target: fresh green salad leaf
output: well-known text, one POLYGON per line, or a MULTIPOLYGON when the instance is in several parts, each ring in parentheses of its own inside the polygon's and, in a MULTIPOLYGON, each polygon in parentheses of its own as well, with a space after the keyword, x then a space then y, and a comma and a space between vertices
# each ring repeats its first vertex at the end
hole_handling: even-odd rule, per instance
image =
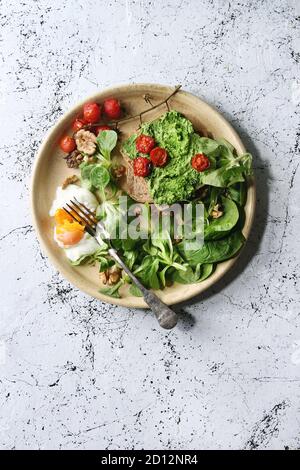
POLYGON ((173 277, 174 282, 177 282, 183 284, 188 284, 200 282, 204 280, 209 277, 213 270, 215 266, 211 263, 204 264, 198 263, 195 268, 189 267, 185 272, 179 271, 175 271, 173 277))
POLYGON ((110 180, 110 176, 109 172, 105 167, 100 164, 95 164, 92 169, 90 173, 90 180, 93 186, 97 189, 104 190, 105 187, 109 184, 110 180))
POLYGON ((80 164, 79 169, 80 167, 81 186, 91 191, 94 191, 94 188, 90 179, 90 175, 94 165, 90 164, 86 163, 88 162, 84 162, 80 164))
POLYGON ((201 275, 201 264, 199 263, 193 270, 193 268, 189 266, 186 270, 187 271, 175 271, 173 277, 174 282, 177 282, 183 284, 187 284, 196 283, 199 279, 201 275))
POLYGON ((112 151, 115 147, 117 143, 117 140, 118 136, 116 132, 112 130, 105 130, 101 132, 100 132, 97 138, 97 141, 99 149, 101 154, 105 159, 110 160, 111 153, 112 151))
POLYGON ((129 289, 129 292, 134 296, 139 297, 143 297, 143 295, 140 289, 134 284, 132 284, 129 289))
POLYGON ((82 256, 75 261, 70 261, 70 265, 76 266, 84 264, 92 264, 98 261, 107 255, 107 245, 105 244, 97 250, 92 254, 82 256))
POLYGON ((189 156, 193 157, 192 156, 198 153, 203 153, 209 157, 210 163, 210 169, 215 167, 216 158, 220 152, 220 146, 218 142, 212 139, 205 137, 200 137, 197 133, 193 133, 190 137, 190 141, 189 156))
POLYGON ((229 186, 238 182, 244 182, 244 172, 242 167, 238 166, 232 167, 221 167, 214 170, 208 173, 204 176, 202 180, 203 184, 213 186, 219 187, 223 188, 229 186))
POLYGON ((201 282, 208 278, 212 273, 214 270, 214 264, 210 263, 206 263, 201 266, 201 275, 199 279, 198 278, 198 282, 201 282))
POLYGON ((212 211, 220 199, 221 195, 223 191, 223 188, 213 187, 209 187, 209 192, 207 200, 207 216, 211 214, 212 211))
POLYGON ((151 242, 147 246, 150 253, 155 256, 156 260, 157 258, 161 264, 166 266, 173 267, 178 270, 184 271, 187 269, 187 265, 186 265, 177 251, 175 251, 171 240, 170 235, 167 231, 164 231, 159 234, 156 232, 152 233, 151 238, 151 242))
POLYGON ((125 251, 124 249, 124 260, 129 268, 130 269, 132 270, 134 265, 137 260, 138 256, 138 252, 135 250, 129 250, 125 251))
POLYGON ((218 154, 219 155, 218 162, 219 160, 218 166, 221 167, 227 164, 227 163, 234 162, 237 156, 234 147, 225 139, 221 138, 216 140, 216 141, 219 145, 218 154))
POLYGON ((168 265, 166 265, 159 273, 159 277, 162 289, 163 288, 167 287, 166 286, 171 273, 175 270, 174 269, 172 266, 168 265))
POLYGON ((80 167, 81 173, 81 179, 84 180, 89 180, 90 178, 91 173, 94 168, 94 165, 92 164, 86 163, 88 162, 83 162, 82 164, 81 162, 79 169, 80 167))
POLYGON ((99 290, 99 292, 105 295, 115 298, 119 298, 121 297, 119 291, 120 287, 124 284, 124 281, 121 279, 119 282, 114 285, 110 287, 106 287, 99 290))
POLYGON ((225 197, 221 197, 221 199, 223 215, 219 218, 210 220, 208 225, 206 225, 204 232, 204 236, 206 240, 221 238, 234 228, 239 218, 239 212, 237 207, 235 203, 230 199, 225 197))
POLYGON ((106 130, 101 132, 100 132, 97 138, 97 142, 100 153, 96 153, 94 157, 98 157, 98 163, 93 163, 86 161, 80 164, 81 176, 81 182, 82 186, 94 192, 97 192, 102 201, 106 200, 105 188, 110 184, 112 190, 116 194, 116 189, 113 184, 110 173, 111 161, 111 153, 117 143, 117 132, 110 130, 106 130))
POLYGON ((97 260, 99 264, 99 272, 103 272, 110 268, 111 267, 116 263, 106 255, 107 256, 101 256, 97 257, 97 260))
POLYGON ((136 269, 135 269, 134 273, 146 287, 154 289, 160 289, 160 283, 158 275, 159 265, 159 260, 152 257, 153 256, 147 255, 149 256, 145 256, 140 266, 136 269))
POLYGON ((227 161, 220 167, 212 171, 208 172, 203 172, 202 182, 207 185, 226 188, 236 183, 245 182, 245 176, 250 176, 252 173, 251 166, 252 162, 252 158, 250 154, 244 154, 243 156, 237 157, 232 160, 227 161))
POLYGON ((243 207, 245 205, 247 197, 247 187, 246 182, 241 182, 233 185, 228 188, 227 189, 227 193, 230 198, 238 204, 243 207))
POLYGON ((96 261, 95 260, 93 256, 94 255, 84 255, 80 257, 77 260, 73 261, 69 260, 70 264, 74 266, 77 266, 85 264, 92 264, 96 261))
POLYGON ((224 261, 234 256, 240 249, 244 245, 245 239, 242 233, 238 231, 233 232, 226 237, 222 239, 218 240, 213 240, 205 241, 202 247, 197 250, 191 250, 187 249, 186 241, 181 242, 178 246, 178 248, 183 258, 187 261, 189 265, 193 267, 199 264, 216 263, 224 261))

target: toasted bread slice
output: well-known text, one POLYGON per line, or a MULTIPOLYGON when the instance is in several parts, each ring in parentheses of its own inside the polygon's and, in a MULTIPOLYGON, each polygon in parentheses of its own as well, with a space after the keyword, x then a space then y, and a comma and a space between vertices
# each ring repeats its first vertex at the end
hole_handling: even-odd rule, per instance
POLYGON ((121 152, 124 161, 126 165, 126 190, 130 197, 138 202, 145 203, 149 203, 153 201, 150 195, 148 182, 145 178, 134 175, 133 166, 133 160, 128 157, 124 152, 121 152))

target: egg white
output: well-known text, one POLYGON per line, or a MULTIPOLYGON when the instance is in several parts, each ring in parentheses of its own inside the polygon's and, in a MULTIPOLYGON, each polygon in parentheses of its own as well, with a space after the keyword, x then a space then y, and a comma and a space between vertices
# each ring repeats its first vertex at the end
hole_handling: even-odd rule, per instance
POLYGON ((68 203, 75 198, 81 203, 85 205, 89 209, 92 211, 95 211, 99 203, 94 195, 86 188, 81 187, 73 184, 70 184, 64 190, 61 186, 57 188, 56 195, 51 207, 49 214, 50 216, 54 216, 57 209, 62 208, 68 203))
POLYGON ((76 245, 72 245, 66 246, 64 245, 57 239, 55 229, 54 231, 54 239, 59 246, 63 249, 67 257, 70 261, 74 262, 83 256, 90 255, 96 252, 99 246, 95 239, 86 232, 83 237, 76 245))

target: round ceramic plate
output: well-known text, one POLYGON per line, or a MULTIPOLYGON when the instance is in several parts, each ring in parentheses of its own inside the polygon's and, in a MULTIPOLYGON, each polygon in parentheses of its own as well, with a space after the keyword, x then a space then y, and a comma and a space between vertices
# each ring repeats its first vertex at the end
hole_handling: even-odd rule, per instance
MULTIPOLYGON (((81 113, 84 102, 81 102, 63 116, 49 132, 40 148, 34 164, 31 189, 31 203, 34 226, 43 249, 55 266, 64 277, 82 291, 91 296, 106 302, 131 307, 147 307, 142 298, 135 297, 130 294, 126 285, 120 290, 122 298, 118 299, 112 298, 99 293, 100 283, 97 267, 89 266, 73 267, 68 261, 63 252, 53 240, 53 220, 49 216, 49 210, 54 199, 57 186, 61 185, 66 177, 74 174, 74 170, 67 168, 63 155, 57 143, 62 135, 71 131, 70 126, 75 117, 81 113)), ((211 134, 213 138, 225 138, 234 146, 239 154, 246 151, 238 135, 229 123, 213 108, 192 94, 180 90, 169 101, 169 107, 183 113, 193 124, 196 130, 211 134)), ((97 93, 85 100, 100 102, 107 98, 112 96, 119 99, 124 106, 128 115, 135 115, 150 106, 144 100, 144 94, 150 94, 152 105, 164 100, 173 91, 174 87, 151 84, 132 84, 113 87, 97 93)), ((210 287, 226 273, 234 263, 236 257, 217 265, 215 272, 205 281, 189 285, 176 284, 157 292, 160 298, 167 304, 174 304, 192 298, 210 287)), ((244 237, 248 237, 254 216, 255 202, 255 188, 253 180, 249 180, 247 202, 245 208, 246 219, 243 231, 244 237)), ((133 133, 139 124, 139 119, 122 124, 122 139, 133 133)), ((145 115, 145 120, 151 120, 157 117, 168 109, 163 105, 145 115)))

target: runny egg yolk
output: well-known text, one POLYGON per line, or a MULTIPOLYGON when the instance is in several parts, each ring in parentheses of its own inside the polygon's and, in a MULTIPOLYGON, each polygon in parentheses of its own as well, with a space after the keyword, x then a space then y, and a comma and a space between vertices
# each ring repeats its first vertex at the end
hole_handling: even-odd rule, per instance
POLYGON ((63 225, 66 220, 70 222, 71 222, 74 220, 64 209, 60 208, 56 210, 55 215, 55 219, 56 225, 63 225))
POLYGON ((56 227, 55 232, 56 230, 56 236, 57 240, 64 244, 62 245, 68 246, 75 245, 80 242, 84 235, 84 226, 77 222, 66 212, 62 209, 58 209, 55 214, 56 227))

